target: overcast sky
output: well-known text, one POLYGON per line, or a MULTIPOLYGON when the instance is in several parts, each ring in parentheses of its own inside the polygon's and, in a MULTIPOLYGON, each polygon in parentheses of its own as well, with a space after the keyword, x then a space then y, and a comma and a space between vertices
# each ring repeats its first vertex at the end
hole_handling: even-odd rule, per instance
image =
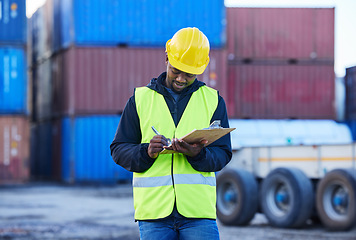
MULTIPOLYGON (((353 66, 356 66, 356 0, 225 0, 225 5, 228 7, 302 7, 335 7, 335 72, 338 77, 343 77, 345 73, 345 68, 353 66)), ((45 0, 26 0, 27 16, 30 17, 35 10, 40 6, 44 4, 45 0)))

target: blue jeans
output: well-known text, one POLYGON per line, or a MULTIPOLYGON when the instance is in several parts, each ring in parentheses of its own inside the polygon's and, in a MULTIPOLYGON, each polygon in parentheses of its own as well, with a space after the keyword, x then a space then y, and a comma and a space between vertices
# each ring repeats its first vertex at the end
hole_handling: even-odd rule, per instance
POLYGON ((140 239, 143 240, 219 240, 219 233, 217 225, 215 220, 203 219, 188 219, 182 218, 171 217, 158 221, 139 221, 140 239))

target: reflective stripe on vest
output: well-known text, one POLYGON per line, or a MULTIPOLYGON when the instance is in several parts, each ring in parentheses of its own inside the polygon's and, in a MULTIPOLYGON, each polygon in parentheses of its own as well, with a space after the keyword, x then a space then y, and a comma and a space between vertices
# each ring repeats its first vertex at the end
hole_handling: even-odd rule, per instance
MULTIPOLYGON (((195 174, 173 174, 174 180, 175 185, 180 184, 203 184, 212 186, 216 186, 216 184, 215 177, 204 177, 203 175, 195 174)), ((169 176, 149 177, 144 177, 134 178, 133 181, 133 187, 156 187, 172 185, 172 177, 170 174, 169 176)))
MULTIPOLYGON (((216 187, 215 173, 211 172, 200 172, 193 169, 183 154, 175 153, 177 154, 165 154, 159 155, 152 166, 146 171, 142 173, 134 173, 133 180, 134 203, 135 209, 135 219, 140 220, 155 219, 164 218, 172 212, 175 202, 179 213, 186 217, 195 218, 216 218, 216 187)), ((137 111, 140 121, 140 125, 142 136, 142 143, 148 143, 155 134, 150 127, 153 126, 162 134, 170 138, 180 138, 193 130, 208 127, 211 119, 216 109, 218 101, 217 91, 208 87, 204 86, 193 93, 189 101, 177 127, 175 125, 167 105, 162 95, 146 87, 138 88, 135 91, 135 100, 137 111)))

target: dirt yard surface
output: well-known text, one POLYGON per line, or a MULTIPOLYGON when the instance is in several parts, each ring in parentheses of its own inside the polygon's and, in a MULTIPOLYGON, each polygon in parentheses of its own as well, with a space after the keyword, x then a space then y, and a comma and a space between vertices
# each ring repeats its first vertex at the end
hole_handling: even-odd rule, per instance
MULTIPOLYGON (((11 185, 0 186, 0 239, 23 240, 53 240, 60 239, 91 240, 95 239, 112 240, 139 240, 138 226, 134 221, 134 212, 132 194, 132 188, 130 184, 124 184, 112 186, 81 186, 33 183, 22 185, 11 185)), ((254 240, 269 239, 274 240, 283 239, 294 240, 298 239, 307 240, 323 240, 327 239, 350 240, 356 239, 356 229, 345 232, 328 232, 319 224, 308 224, 304 229, 282 229, 272 228, 262 214, 257 214, 250 225, 243 227, 228 227, 218 223, 221 240, 254 240)))

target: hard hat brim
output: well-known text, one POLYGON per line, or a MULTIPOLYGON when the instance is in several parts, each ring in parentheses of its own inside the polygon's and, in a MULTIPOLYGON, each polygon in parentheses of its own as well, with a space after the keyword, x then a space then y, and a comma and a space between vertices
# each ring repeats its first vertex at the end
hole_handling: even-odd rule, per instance
POLYGON ((168 59, 171 65, 176 68, 182 71, 187 73, 199 75, 203 73, 207 66, 209 62, 209 56, 205 64, 199 67, 193 67, 182 63, 174 59, 174 58, 168 51, 167 53, 168 59))

